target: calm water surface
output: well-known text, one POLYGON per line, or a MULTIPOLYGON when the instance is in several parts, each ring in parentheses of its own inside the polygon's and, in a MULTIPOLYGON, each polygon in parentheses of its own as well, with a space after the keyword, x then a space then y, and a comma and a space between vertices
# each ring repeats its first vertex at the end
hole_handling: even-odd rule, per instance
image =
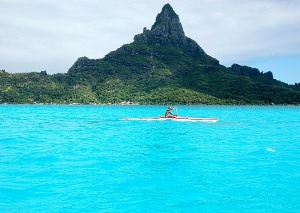
POLYGON ((178 106, 180 116, 194 117, 216 117, 220 120, 215 123, 164 121, 125 121, 120 119, 127 117, 156 117, 164 114, 166 106, 43 106, 21 105, 0 105, 0 212, 300 212, 300 107, 242 107, 210 106, 178 106))

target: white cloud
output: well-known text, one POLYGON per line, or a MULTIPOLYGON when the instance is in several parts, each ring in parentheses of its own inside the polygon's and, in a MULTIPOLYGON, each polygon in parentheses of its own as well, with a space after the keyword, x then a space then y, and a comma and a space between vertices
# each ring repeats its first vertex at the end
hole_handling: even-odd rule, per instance
MULTIPOLYGON (((194 11, 188 15, 182 16, 182 20, 187 27, 186 30, 190 37, 198 39, 198 43, 210 54, 218 58, 226 64, 237 61, 246 61, 250 58, 266 57, 271 55, 290 54, 299 54, 300 52, 298 47, 300 43, 300 15, 298 11, 300 11, 300 0, 298 4, 285 1, 220 1, 206 1, 202 4, 198 4, 194 7, 194 11)), ((188 7, 183 11, 186 15, 188 13, 188 7)))

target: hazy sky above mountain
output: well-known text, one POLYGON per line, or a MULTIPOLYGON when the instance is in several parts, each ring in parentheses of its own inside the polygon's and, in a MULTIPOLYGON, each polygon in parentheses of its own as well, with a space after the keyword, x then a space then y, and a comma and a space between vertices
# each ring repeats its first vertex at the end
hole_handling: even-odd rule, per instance
POLYGON ((216 58, 225 66, 230 66, 234 63, 255 67, 263 71, 272 71, 276 79, 289 83, 300 82, 300 0, 184 0, 171 0, 167 1, 155 0, 73 0, 0 0, 1 15, 0 24, 0 69, 4 69, 8 72, 28 72, 45 70, 49 73, 67 72, 68 70, 79 57, 84 56, 91 58, 101 58, 110 52, 120 47, 124 44, 132 42, 134 35, 141 33, 144 27, 150 28, 155 21, 156 16, 161 10, 164 4, 169 3, 179 16, 186 35, 194 40, 204 49, 206 53, 216 58))

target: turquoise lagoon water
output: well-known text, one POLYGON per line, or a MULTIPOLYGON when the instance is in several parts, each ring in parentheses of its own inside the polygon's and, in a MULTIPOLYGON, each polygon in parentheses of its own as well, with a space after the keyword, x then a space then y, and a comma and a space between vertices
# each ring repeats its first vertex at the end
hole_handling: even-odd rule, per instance
POLYGON ((300 212, 300 107, 280 107, 274 106, 266 107, 200 106, 178 106, 180 116, 196 117, 218 117, 219 121, 214 123, 163 121, 125 121, 119 119, 127 117, 154 117, 164 114, 166 106, 46 106, 24 105, 0 105, 0 212, 300 212))

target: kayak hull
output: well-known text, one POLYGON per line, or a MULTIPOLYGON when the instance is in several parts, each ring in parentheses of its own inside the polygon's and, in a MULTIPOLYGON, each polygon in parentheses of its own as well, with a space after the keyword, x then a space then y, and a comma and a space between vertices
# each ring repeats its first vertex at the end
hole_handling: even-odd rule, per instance
POLYGON ((194 118, 186 117, 170 116, 166 117, 160 116, 161 117, 151 118, 124 118, 121 120, 137 120, 158 121, 164 121, 168 120, 175 121, 192 121, 209 122, 213 122, 213 123, 218 121, 218 119, 216 118, 194 118))

